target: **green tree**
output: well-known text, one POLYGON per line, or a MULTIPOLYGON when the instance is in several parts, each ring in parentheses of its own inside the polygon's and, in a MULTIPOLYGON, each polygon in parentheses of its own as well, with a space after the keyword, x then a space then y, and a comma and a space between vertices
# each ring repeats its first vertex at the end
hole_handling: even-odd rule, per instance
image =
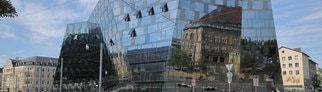
POLYGON ((171 59, 170 64, 181 69, 185 68, 189 68, 191 63, 191 59, 189 55, 185 52, 180 49, 174 48, 176 49, 172 49, 172 53, 170 59, 170 61, 171 59))
POLYGON ((315 89, 320 87, 321 80, 320 80, 318 75, 316 73, 312 78, 313 87, 315 88, 315 89))
POLYGON ((0 17, 13 17, 11 18, 18 16, 16 11, 15 7, 13 7, 10 1, 6 0, 0 0, 0 17))

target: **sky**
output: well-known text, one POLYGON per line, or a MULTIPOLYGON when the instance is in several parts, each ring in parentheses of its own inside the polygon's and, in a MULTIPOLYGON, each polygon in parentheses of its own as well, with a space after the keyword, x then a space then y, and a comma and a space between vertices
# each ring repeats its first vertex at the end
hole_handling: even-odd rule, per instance
MULTIPOLYGON (((63 38, 65 31, 66 25, 70 23, 86 21, 98 1, 99 0, 11 0, 18 13, 19 16, 14 18, 0 18, 0 68, 4 65, 5 61, 11 58, 24 58, 32 56, 41 56, 54 57, 58 58, 63 38)), ((322 0, 272 0, 272 5, 278 43, 278 47, 285 46, 291 48, 301 48, 303 52, 309 55, 311 59, 320 64, 322 64, 322 29, 318 27, 322 27, 322 0)))

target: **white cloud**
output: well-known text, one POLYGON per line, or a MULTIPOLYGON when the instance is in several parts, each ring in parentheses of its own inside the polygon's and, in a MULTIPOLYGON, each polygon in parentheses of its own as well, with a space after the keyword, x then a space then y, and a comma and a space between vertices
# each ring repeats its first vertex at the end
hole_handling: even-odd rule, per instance
POLYGON ((1 27, 2 31, 0 31, 1 36, 0 37, 0 38, 7 39, 16 39, 17 37, 15 33, 14 35, 12 28, 8 26, 4 25, 0 25, 0 29, 1 27))
POLYGON ((24 1, 16 0, 18 1, 13 2, 17 7, 18 11, 20 11, 20 16, 17 17, 17 22, 24 25, 29 29, 27 33, 27 39, 30 39, 32 42, 37 43, 41 43, 46 42, 50 40, 57 39, 61 39, 63 36, 65 32, 66 28, 66 24, 80 21, 87 20, 88 17, 90 12, 88 7, 94 7, 95 3, 93 0, 84 0, 60 1, 56 4, 50 5, 52 4, 39 3, 24 1), (84 10, 88 10, 89 11, 79 11, 76 7, 78 7, 84 10), (73 5, 79 5, 81 6, 76 6, 74 7, 73 5), (78 4, 73 4, 75 3, 80 3, 78 4))
POLYGON ((312 13, 307 15, 301 18, 294 21, 295 24, 302 23, 308 23, 318 21, 320 22, 322 18, 322 12, 314 12, 312 13))
POLYGON ((300 45, 304 45, 309 46, 307 45, 312 45, 311 47, 318 44, 322 45, 321 43, 307 44, 298 44, 301 43, 318 42, 319 40, 317 39, 322 39, 322 31, 320 28, 322 25, 321 21, 322 19, 322 12, 319 11, 322 9, 322 6, 316 3, 321 3, 319 2, 312 3, 311 5, 307 5, 297 2, 298 3, 293 2, 288 2, 291 0, 277 0, 277 3, 273 3, 275 7, 274 9, 275 15, 274 15, 276 23, 277 36, 280 43, 280 44, 287 45, 294 45, 298 46, 300 45), (290 3, 290 5, 286 5, 284 4, 289 4, 290 3))

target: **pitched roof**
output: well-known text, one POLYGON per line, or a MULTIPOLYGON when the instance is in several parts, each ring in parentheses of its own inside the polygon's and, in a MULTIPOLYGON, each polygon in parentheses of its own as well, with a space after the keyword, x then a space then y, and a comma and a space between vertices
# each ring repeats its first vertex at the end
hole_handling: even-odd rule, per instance
POLYGON ((34 57, 30 57, 20 60, 11 59, 12 63, 15 68, 15 66, 28 65, 37 65, 50 66, 54 66, 58 64, 58 60, 59 59, 50 57, 36 56, 32 56, 34 57))
POLYGON ((301 53, 307 56, 307 57, 311 57, 309 55, 301 51, 300 51, 293 49, 283 46, 282 46, 278 49, 282 49, 283 48, 291 50, 297 52, 301 53))

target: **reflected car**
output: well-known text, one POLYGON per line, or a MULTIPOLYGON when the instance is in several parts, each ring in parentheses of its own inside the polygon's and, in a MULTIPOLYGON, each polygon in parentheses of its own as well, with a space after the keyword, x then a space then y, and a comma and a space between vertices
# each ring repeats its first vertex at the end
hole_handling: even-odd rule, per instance
POLYGON ((212 90, 216 90, 218 88, 214 87, 208 86, 207 87, 203 87, 204 90, 208 90, 208 91, 212 90))
POLYGON ((177 83, 177 86, 182 87, 193 87, 191 85, 183 83, 177 83))

